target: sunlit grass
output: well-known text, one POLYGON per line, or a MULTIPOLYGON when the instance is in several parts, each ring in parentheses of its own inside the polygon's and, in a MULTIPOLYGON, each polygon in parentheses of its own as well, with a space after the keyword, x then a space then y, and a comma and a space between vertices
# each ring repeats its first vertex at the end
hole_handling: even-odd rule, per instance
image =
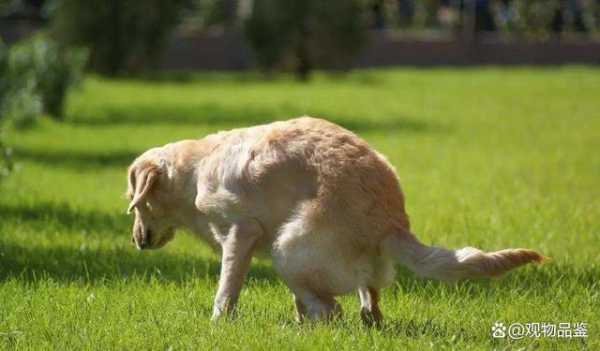
POLYGON ((600 70, 588 67, 551 68, 392 70, 358 71, 336 79, 322 74, 307 85, 285 78, 267 82, 245 74, 196 74, 183 81, 163 80, 107 80, 90 76, 79 91, 70 96, 65 123, 43 120, 32 130, 9 134, 20 167, 0 188, 0 348, 37 349, 387 349, 527 349, 600 349, 600 284, 600 70), (530 247, 554 259, 544 266, 524 268, 498 280, 467 282, 452 285, 420 280, 401 267, 396 284, 384 292, 382 306, 386 321, 382 330, 370 330, 360 325, 356 296, 341 297, 345 318, 328 325, 295 325, 290 294, 265 259, 255 262, 242 296, 237 319, 212 325, 208 320, 219 269, 218 257, 183 232, 161 252, 136 252, 129 242, 130 220, 125 214, 125 168, 135 156, 147 148, 180 139, 201 137, 212 131, 294 117, 304 114, 328 118, 355 131, 388 157, 400 175, 414 232, 427 243, 452 247, 471 245, 490 250, 508 247, 530 247), (588 339, 525 338, 517 341, 491 339, 490 329, 494 322, 588 322, 588 339))

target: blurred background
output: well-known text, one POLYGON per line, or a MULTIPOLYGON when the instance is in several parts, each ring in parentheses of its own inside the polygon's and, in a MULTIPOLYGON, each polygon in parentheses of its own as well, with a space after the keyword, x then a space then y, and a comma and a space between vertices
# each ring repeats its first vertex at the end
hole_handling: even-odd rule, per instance
MULTIPOLYGON (((257 73, 258 80, 270 80, 281 74, 308 82, 314 69, 340 76, 352 69, 406 65, 413 66, 550 65, 600 63, 600 0, 303 0, 56 0, 0 0, 0 121, 9 121, 18 129, 32 125, 37 116, 45 115, 57 120, 64 120, 66 99, 70 88, 82 81, 85 72, 108 78, 192 79, 191 71, 247 71, 257 73)), ((2 172, 7 173, 11 163, 7 160, 2 172)), ((4 159, 10 160, 9 152, 4 148, 4 159)))
POLYGON ((334 0, 330 1, 224 0, 120 1, 116 0, 1 0, 0 5, 0 36, 10 45, 43 29, 62 44, 83 46, 90 50, 90 68, 105 74, 136 73, 149 68, 175 70, 218 69, 239 70, 260 67, 266 70, 293 70, 303 79, 314 67, 340 69, 405 64, 413 65, 526 64, 599 63, 600 0, 334 0))
MULTIPOLYGON (((91 344, 110 349, 193 349, 205 344, 207 349, 472 349, 498 349, 506 346, 491 339, 488 331, 495 321, 589 322, 590 340, 529 338, 507 345, 529 349, 600 348, 600 338, 591 335, 599 324, 600 217, 600 0, 35 0, 0 0, 0 349, 89 349, 91 344), (401 179, 412 230, 426 243, 447 247, 479 246, 485 250, 526 246, 553 258, 551 264, 520 270, 502 280, 451 287, 418 280, 403 270, 396 285, 383 294, 390 330, 376 333, 345 327, 301 331, 286 326, 292 313, 289 293, 265 260, 252 267, 241 313, 248 321, 214 328, 208 324, 219 260, 189 236, 178 235, 175 241, 156 253, 136 252, 130 242, 132 219, 125 214, 126 169, 136 156, 151 147, 182 139, 200 138, 216 131, 293 118, 304 114, 326 118, 360 135, 393 163, 401 179)), ((354 295, 340 300, 347 311, 355 309, 354 295)))
POLYGON ((0 0, 0 68, 2 75, 0 103, 4 100, 4 115, 15 115, 18 124, 25 124, 41 111, 61 120, 66 91, 79 80, 85 70, 108 76, 156 76, 163 72, 186 72, 198 70, 260 70, 266 79, 278 72, 291 72, 300 80, 308 80, 313 69, 323 69, 339 73, 354 68, 406 65, 415 66, 451 65, 456 66, 491 64, 496 65, 600 64, 600 0, 334 0, 325 2, 316 0, 295 1, 287 0, 126 0, 0 0))

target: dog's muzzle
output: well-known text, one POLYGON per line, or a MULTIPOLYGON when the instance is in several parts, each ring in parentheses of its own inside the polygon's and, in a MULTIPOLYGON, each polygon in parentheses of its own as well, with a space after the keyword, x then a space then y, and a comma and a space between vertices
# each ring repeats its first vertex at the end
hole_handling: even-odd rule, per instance
POLYGON ((136 246, 137 250, 142 250, 151 247, 151 243, 152 231, 148 229, 139 235, 135 235, 132 237, 132 241, 136 246))

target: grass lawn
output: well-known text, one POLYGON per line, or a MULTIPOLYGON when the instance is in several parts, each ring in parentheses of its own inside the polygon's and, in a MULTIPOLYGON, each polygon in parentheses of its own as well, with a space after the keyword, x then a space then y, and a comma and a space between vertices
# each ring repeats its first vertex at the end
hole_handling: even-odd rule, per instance
POLYGON ((407 69, 357 71, 341 78, 319 75, 308 85, 283 78, 265 83, 250 74, 201 74, 181 80, 109 80, 88 76, 81 89, 70 95, 65 123, 43 120, 31 130, 9 134, 20 169, 0 185, 0 349, 260 349, 413 350, 434 349, 600 349, 600 69, 580 67, 553 68, 407 69), (332 324, 298 325, 293 321, 293 306, 290 293, 271 268, 268 260, 255 260, 240 299, 238 318, 212 325, 209 320, 219 269, 219 259, 199 242, 183 232, 163 250, 138 253, 130 243, 131 218, 125 215, 126 168, 136 155, 152 146, 184 138, 196 138, 217 130, 295 117, 304 114, 328 118, 358 133, 387 156, 396 167, 404 189, 414 232, 426 243, 456 248, 469 245, 491 250, 512 247, 533 248, 554 259, 547 264, 519 269, 499 279, 446 284, 419 279, 400 267, 396 284, 384 291, 381 304, 386 320, 381 330, 361 326, 356 295, 340 298, 345 316, 332 324), (588 338, 554 338, 492 339, 491 327, 495 321, 529 323, 587 322, 588 338))

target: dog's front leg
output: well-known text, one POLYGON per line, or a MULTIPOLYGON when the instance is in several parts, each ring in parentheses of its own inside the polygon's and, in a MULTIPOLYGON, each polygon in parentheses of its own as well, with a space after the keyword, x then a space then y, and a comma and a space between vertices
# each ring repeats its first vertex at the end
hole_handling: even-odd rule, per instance
POLYGON ((258 239, 263 233, 262 229, 256 220, 245 220, 231 226, 222 244, 222 258, 221 271, 218 289, 214 302, 212 318, 213 321, 219 319, 222 315, 230 313, 235 307, 244 280, 250 266, 253 250, 258 239))

